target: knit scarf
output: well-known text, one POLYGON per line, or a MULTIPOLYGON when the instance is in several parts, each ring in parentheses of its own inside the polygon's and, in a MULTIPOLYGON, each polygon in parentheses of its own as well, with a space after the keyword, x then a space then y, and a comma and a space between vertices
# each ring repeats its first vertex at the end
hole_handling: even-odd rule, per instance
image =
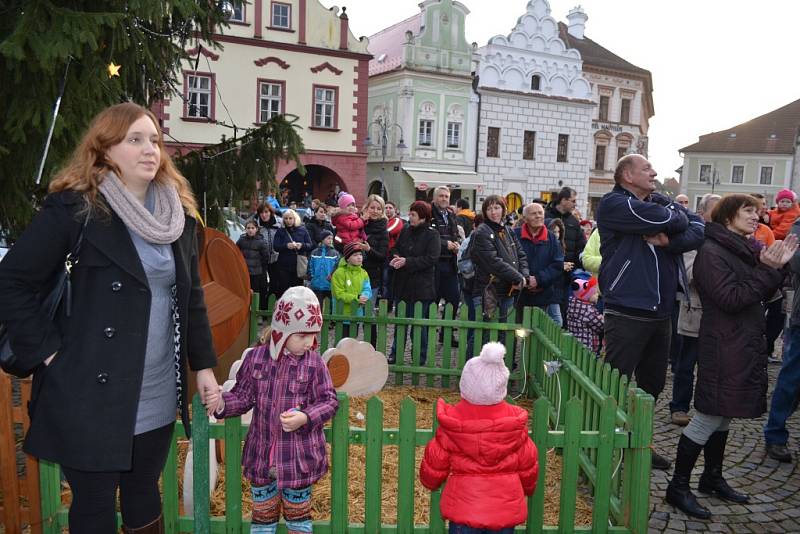
POLYGON ((120 179, 114 173, 108 172, 98 187, 113 210, 122 220, 126 226, 148 242, 158 244, 170 244, 176 241, 183 231, 185 220, 184 211, 177 190, 173 187, 160 184, 156 182, 151 183, 155 200, 153 214, 128 190, 120 179))

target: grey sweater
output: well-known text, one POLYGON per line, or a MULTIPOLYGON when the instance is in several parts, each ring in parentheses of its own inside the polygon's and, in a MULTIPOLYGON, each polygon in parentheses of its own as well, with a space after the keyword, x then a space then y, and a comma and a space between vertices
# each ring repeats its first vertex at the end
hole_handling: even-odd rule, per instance
MULTIPOLYGON (((164 426, 176 420, 177 396, 174 351, 174 324, 172 313, 171 293, 175 280, 175 264, 171 245, 164 245, 149 243, 129 228, 129 233, 137 251, 148 280, 151 297, 144 370, 134 433, 138 435, 164 426)), ((145 205, 152 213, 153 207, 153 199, 149 189, 145 205)))

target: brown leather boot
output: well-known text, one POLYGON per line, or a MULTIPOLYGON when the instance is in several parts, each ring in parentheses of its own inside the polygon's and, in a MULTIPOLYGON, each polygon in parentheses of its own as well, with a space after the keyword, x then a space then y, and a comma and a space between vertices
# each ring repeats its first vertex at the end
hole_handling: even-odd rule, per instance
POLYGON ((137 528, 131 528, 123 525, 122 529, 124 534, 164 534, 163 514, 157 517, 154 521, 144 526, 137 528))

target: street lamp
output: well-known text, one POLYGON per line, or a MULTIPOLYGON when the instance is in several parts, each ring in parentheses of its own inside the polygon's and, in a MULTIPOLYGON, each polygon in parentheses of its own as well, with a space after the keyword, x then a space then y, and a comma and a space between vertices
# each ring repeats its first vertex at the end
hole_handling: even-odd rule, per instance
POLYGON ((715 167, 712 172, 711 181, 711 193, 713 196, 715 189, 715 185, 720 183, 719 178, 718 171, 715 167))
MULTIPOLYGON (((384 177, 386 156, 389 143, 388 134, 392 129, 397 128, 400 133, 400 138, 396 148, 400 150, 407 148, 403 139, 404 136, 402 127, 396 123, 390 123, 385 116, 382 115, 368 125, 370 126, 375 125, 378 127, 379 141, 379 145, 381 149, 381 166, 380 179, 381 189, 380 193, 382 198, 385 198, 385 188, 384 177)), ((369 135, 364 139, 364 146, 369 147, 375 146, 369 135)))

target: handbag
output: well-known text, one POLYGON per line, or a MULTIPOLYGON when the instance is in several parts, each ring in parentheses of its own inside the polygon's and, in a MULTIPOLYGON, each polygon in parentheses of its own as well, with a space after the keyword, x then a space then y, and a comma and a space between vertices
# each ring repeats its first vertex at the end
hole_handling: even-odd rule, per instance
MULTIPOLYGON (((297 255, 296 272, 297 278, 304 279, 306 278, 308 269, 308 257, 304 255, 298 251, 296 251, 297 255)), ((292 237, 290 232, 286 230, 287 235, 288 235, 291 242, 295 243, 292 237)))
POLYGON ((494 283, 494 275, 490 275, 489 283, 485 287, 482 294, 482 306, 484 318, 487 320, 491 319, 497 309, 499 304, 499 300, 496 287, 494 283))
MULTIPOLYGON (((90 216, 88 212, 75 244, 70 252, 66 255, 63 266, 56 275, 52 288, 42 301, 40 306, 46 313, 49 319, 53 320, 63 300, 65 313, 68 318, 71 314, 71 269, 78 263, 79 255, 85 229, 89 221, 90 216)), ((31 375, 35 369, 41 362, 31 366, 30 362, 15 354, 11 348, 7 323, 0 325, 0 366, 5 372, 20 378, 25 378, 31 375)))

